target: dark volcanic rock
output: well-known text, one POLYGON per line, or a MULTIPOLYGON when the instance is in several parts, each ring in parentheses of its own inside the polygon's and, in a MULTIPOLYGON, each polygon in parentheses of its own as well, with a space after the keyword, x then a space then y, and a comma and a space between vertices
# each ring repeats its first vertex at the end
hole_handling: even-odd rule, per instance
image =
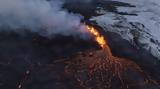
POLYGON ((130 13, 118 12, 116 6, 129 7, 136 7, 133 5, 131 5, 127 3, 115 1, 105 0, 91 0, 90 2, 82 1, 72 0, 68 0, 70 1, 66 1, 63 6, 65 8, 69 11, 72 12, 77 13, 83 15, 86 20, 91 17, 94 16, 102 15, 96 12, 96 11, 100 9, 97 7, 103 7, 104 11, 105 10, 119 14, 124 14, 128 15, 130 13))
POLYGON ((31 36, 25 35, 21 36, 17 34, 13 33, 8 34, 1 34, 0 38, 1 42, 0 47, 0 57, 1 55, 0 64, 0 88, 3 89, 87 89, 85 88, 92 89, 126 89, 124 88, 133 89, 151 89, 152 87, 156 87, 152 89, 157 89, 157 84, 142 71, 135 63, 128 60, 119 60, 120 65, 113 62, 107 61, 105 53, 102 51, 95 51, 100 48, 98 48, 95 42, 91 40, 87 41, 76 38, 68 37, 60 37, 52 39, 45 38, 40 36, 36 34, 27 33, 31 36), (56 50, 62 50, 59 52, 56 50), (102 65, 107 67, 101 67, 102 65))
MULTIPOLYGON (((38 76, 37 72, 40 71, 44 72, 47 70, 40 67, 36 67, 38 66, 50 64, 52 62, 61 58, 65 58, 74 54, 77 52, 86 50, 91 48, 96 49, 98 48, 94 41, 90 40, 90 41, 83 40, 79 38, 59 36, 54 38, 55 39, 49 39, 45 37, 39 36, 38 34, 34 33, 27 33, 24 35, 20 35, 16 33, 6 33, 2 32, 0 36, 0 89, 17 89, 19 83, 25 81, 27 74, 29 71, 33 73, 37 73, 32 76, 29 77, 39 79, 32 85, 36 85, 36 82, 43 82, 45 78, 46 77, 36 78, 37 74, 38 76)), ((45 88, 37 88, 30 86, 30 88, 26 88, 29 89, 47 89, 45 88)), ((46 73, 42 75, 46 76, 50 73, 46 72, 46 73)), ((56 70, 52 70, 54 71, 59 70, 61 71, 59 66, 56 70)), ((32 81, 32 79, 31 79, 28 81, 32 81)), ((42 86, 38 86, 36 87, 40 87, 42 86)), ((57 76, 55 75, 54 75, 52 76, 57 76)))

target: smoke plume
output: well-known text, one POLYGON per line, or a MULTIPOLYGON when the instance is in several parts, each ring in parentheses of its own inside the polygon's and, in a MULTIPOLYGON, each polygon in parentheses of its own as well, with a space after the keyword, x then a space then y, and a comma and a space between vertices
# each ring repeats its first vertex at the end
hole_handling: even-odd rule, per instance
POLYGON ((33 32, 37 32, 42 35, 45 36, 52 36, 55 34, 70 35, 74 35, 86 33, 86 31, 84 25, 80 23, 80 21, 82 18, 82 16, 75 14, 67 12, 68 11, 61 8, 63 3, 64 3, 64 0, 52 0, 48 1, 44 0, 0 0, 0 31, 6 30, 4 31, 10 31, 23 32, 25 29, 30 31, 33 32))

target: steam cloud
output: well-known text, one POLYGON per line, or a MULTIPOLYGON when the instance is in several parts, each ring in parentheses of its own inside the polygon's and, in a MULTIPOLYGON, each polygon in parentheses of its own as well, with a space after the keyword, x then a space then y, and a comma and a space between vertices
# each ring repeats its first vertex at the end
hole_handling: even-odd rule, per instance
MULTIPOLYGON (((8 28, 13 30, 12 31, 20 32, 26 29, 32 32, 37 32, 44 36, 51 36, 55 34, 70 35, 74 35, 86 33, 86 31, 84 25, 80 23, 80 21, 82 18, 82 16, 70 13, 63 9, 61 7, 64 2, 64 0, 53 0, 49 1, 43 0, 0 0, 0 31, 5 30, 4 28, 8 28)), ((8 31, 8 29, 6 30, 8 31)))

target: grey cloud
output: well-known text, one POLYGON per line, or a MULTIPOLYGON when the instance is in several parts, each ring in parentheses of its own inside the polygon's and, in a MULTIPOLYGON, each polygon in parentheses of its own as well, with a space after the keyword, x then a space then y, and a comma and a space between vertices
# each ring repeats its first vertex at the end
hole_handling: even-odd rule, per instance
POLYGON ((30 31, 37 32, 45 36, 51 36, 55 34, 70 35, 74 35, 86 33, 85 27, 84 25, 80 23, 80 21, 82 18, 82 16, 75 14, 70 13, 65 10, 61 8, 62 4, 64 3, 63 0, 54 0, 50 1, 42 0, 0 0, 0 30, 3 30, 2 27, 8 27, 12 29, 12 31, 20 31, 24 28, 30 31))

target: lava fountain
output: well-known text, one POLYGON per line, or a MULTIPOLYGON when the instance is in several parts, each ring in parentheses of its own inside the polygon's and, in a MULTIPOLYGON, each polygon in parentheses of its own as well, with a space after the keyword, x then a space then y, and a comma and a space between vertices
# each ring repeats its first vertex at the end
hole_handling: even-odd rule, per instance
POLYGON ((105 39, 104 36, 101 35, 94 27, 87 25, 87 27, 86 25, 87 29, 90 33, 91 34, 92 34, 95 40, 100 46, 105 53, 106 53, 106 57, 109 59, 113 58, 112 57, 112 53, 108 45, 107 44, 105 39))
POLYGON ((101 35, 100 34, 95 28, 87 25, 87 28, 89 32, 93 35, 97 43, 103 48, 106 46, 106 42, 103 36, 101 35))

